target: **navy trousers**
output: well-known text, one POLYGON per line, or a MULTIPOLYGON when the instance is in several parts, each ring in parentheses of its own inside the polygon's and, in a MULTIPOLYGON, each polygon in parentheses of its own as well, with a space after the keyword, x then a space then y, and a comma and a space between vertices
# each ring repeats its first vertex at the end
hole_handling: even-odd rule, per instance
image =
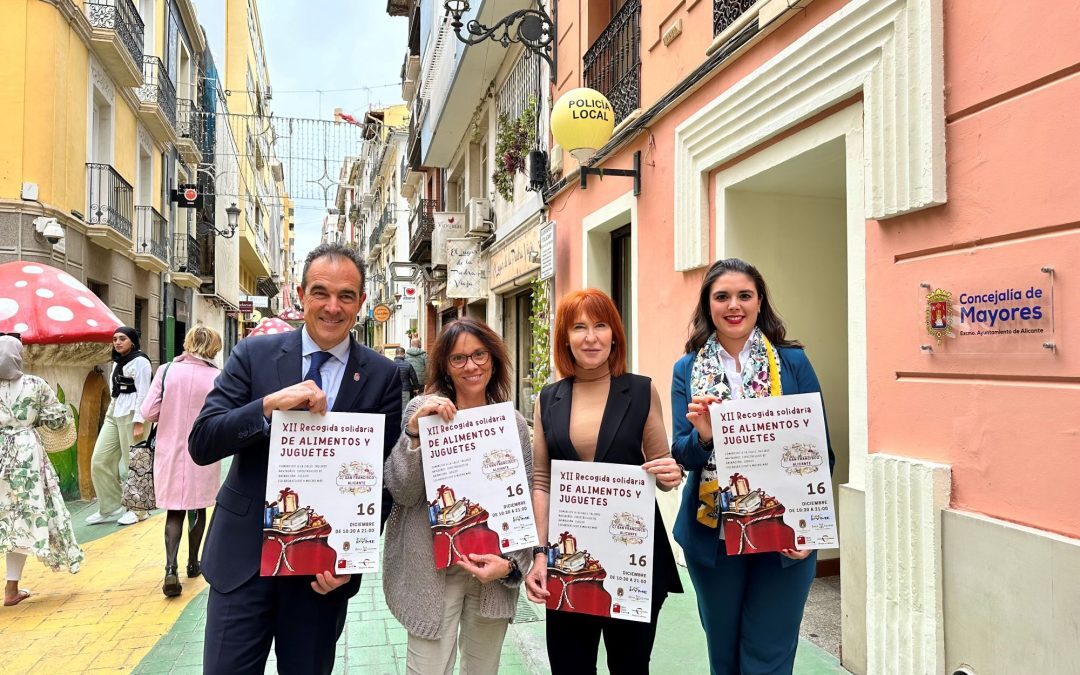
POLYGON ((816 552, 801 561, 785 567, 780 553, 762 553, 740 556, 718 556, 716 566, 711 568, 687 559, 688 571, 695 588, 700 618, 706 635, 712 675, 791 675, 793 668, 803 611, 816 570, 816 552))
POLYGON ((360 577, 356 574, 349 583, 326 595, 317 594, 310 586, 312 576, 280 577, 263 577, 256 575, 232 592, 222 594, 211 587, 208 600, 205 633, 203 675, 262 675, 273 640, 279 674, 288 675, 330 674, 333 670, 336 644, 345 624, 348 600, 358 590, 360 577))

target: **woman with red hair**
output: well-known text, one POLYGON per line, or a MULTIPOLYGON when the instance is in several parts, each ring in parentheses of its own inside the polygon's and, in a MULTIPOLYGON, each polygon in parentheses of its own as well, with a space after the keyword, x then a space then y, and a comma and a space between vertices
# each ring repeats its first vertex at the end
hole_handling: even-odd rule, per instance
MULTIPOLYGON (((626 339, 620 316, 611 298, 596 289, 570 292, 558 305, 554 335, 555 365, 563 378, 543 388, 535 407, 533 451, 534 465, 533 505, 540 541, 548 541, 548 524, 551 459, 638 465, 655 476, 658 488, 667 491, 681 484, 682 471, 670 454, 659 394, 649 378, 626 372, 626 339)), ((594 672, 600 637, 604 637, 610 673, 649 673, 649 662, 660 609, 668 592, 683 592, 661 515, 657 507, 655 515, 651 622, 647 623, 548 610, 546 625, 548 653, 552 674, 594 672)), ((525 581, 530 600, 541 604, 548 598, 546 549, 534 550, 534 564, 525 581)))

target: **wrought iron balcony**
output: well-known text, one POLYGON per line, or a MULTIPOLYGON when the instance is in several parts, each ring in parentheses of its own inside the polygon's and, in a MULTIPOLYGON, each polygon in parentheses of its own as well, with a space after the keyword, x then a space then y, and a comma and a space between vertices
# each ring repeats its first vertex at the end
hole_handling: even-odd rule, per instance
POLYGON ((114 31, 117 36, 128 52, 136 65, 143 64, 144 23, 138 11, 131 0, 85 0, 87 18, 92 28, 114 31))
POLYGON ((431 238, 434 227, 434 218, 433 214, 436 207, 436 201, 432 199, 420 199, 417 208, 410 217, 409 228, 410 235, 409 260, 414 263, 421 263, 428 262, 431 258, 431 238))
POLYGON ((609 99, 615 112, 615 124, 619 123, 640 106, 641 73, 640 46, 640 24, 641 0, 628 0, 616 13, 612 20, 583 57, 585 85, 602 93, 609 99))
POLYGON ((202 152, 205 148, 204 127, 203 123, 206 117, 199 109, 192 100, 181 98, 177 100, 177 148, 185 162, 198 163, 202 161, 202 152))
POLYGON ((142 63, 143 85, 136 90, 140 103, 140 113, 158 140, 172 142, 175 138, 177 118, 177 107, 175 87, 168 75, 161 60, 155 56, 145 56, 142 63))
POLYGON ((182 274, 186 274, 198 277, 201 272, 199 263, 200 259, 200 252, 197 240, 193 237, 185 233, 175 233, 173 237, 173 243, 171 267, 173 271, 182 274))
POLYGON ((169 262, 168 222, 155 208, 147 206, 135 206, 136 220, 135 253, 140 256, 150 255, 165 263, 169 262))
POLYGON ((381 237, 385 228, 384 224, 380 222, 372 231, 368 243, 368 255, 375 255, 381 248, 381 237))
POLYGON ((134 215, 133 194, 133 187, 118 174, 114 168, 106 164, 87 163, 88 222, 91 225, 106 225, 130 241, 132 237, 132 223, 134 215))
POLYGON ((713 20, 714 36, 718 35, 734 23, 758 1, 756 0, 713 0, 713 20))

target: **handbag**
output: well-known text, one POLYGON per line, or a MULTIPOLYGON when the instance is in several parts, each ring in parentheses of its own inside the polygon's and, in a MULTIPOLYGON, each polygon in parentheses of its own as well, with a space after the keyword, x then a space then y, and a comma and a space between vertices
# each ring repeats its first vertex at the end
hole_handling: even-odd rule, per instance
POLYGON ((50 454, 64 451, 71 447, 77 440, 77 431, 74 422, 70 422, 59 429, 52 429, 46 426, 41 426, 36 428, 41 443, 46 452, 50 454))
MULTIPOLYGON (((130 510, 148 511, 156 508, 156 498, 154 488, 153 467, 156 448, 156 437, 157 425, 154 423, 146 439, 130 446, 129 453, 128 475, 124 482, 120 504, 130 510)), ((170 364, 166 364, 162 377, 162 385, 161 398, 164 399, 165 381, 170 364)))

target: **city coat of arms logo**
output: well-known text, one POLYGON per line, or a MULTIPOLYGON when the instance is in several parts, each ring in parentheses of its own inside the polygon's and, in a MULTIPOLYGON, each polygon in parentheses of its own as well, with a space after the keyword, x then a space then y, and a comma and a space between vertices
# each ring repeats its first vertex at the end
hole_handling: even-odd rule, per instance
POLYGON ((952 293, 939 288, 927 293, 925 321, 927 332, 939 342, 951 332, 953 319, 952 314, 952 293))

